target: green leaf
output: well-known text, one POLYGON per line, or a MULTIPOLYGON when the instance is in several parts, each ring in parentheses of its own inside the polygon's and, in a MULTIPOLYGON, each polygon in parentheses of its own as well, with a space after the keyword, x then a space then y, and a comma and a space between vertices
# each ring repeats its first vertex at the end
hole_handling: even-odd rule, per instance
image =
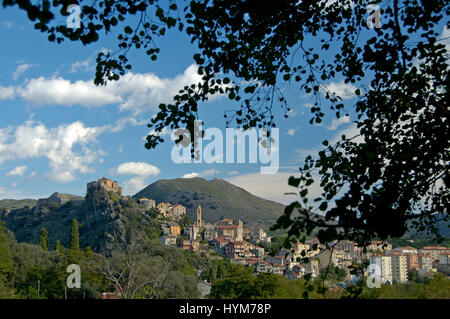
POLYGON ((131 27, 130 26, 126 26, 124 29, 124 32, 127 34, 131 34, 133 31, 131 27))

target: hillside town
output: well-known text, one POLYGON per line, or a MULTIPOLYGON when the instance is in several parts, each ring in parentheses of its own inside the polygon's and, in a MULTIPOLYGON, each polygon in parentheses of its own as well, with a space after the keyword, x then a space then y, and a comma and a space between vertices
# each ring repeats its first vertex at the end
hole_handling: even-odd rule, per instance
POLYGON ((367 263, 372 267, 366 269, 365 275, 373 274, 374 264, 378 270, 377 274, 381 279, 381 283, 388 284, 409 282, 410 272, 415 270, 422 277, 428 277, 437 272, 443 272, 448 273, 450 269, 449 259, 450 249, 443 246, 426 246, 420 249, 408 246, 393 248, 389 242, 381 241, 373 241, 364 249, 358 246, 355 242, 346 240, 335 242, 327 247, 322 246, 317 239, 311 239, 304 243, 298 242, 289 249, 283 248, 273 256, 261 246, 265 243, 270 245, 271 239, 262 228, 256 229, 244 228, 243 221, 226 218, 214 223, 204 223, 201 206, 197 206, 195 222, 186 224, 181 223, 189 220, 186 216, 186 207, 180 204, 174 204, 162 202, 157 204, 153 199, 141 198, 138 203, 147 209, 156 208, 167 221, 162 225, 160 241, 165 245, 173 245, 185 250, 192 250, 196 252, 209 254, 216 253, 227 258, 233 263, 255 268, 255 274, 264 273, 273 273, 282 275, 289 279, 294 280, 308 275, 312 278, 317 278, 326 268, 330 261, 335 266, 347 272, 346 280, 351 281, 353 277, 348 269, 353 265, 367 263))
MULTIPOLYGON (((395 247, 387 241, 372 241, 365 248, 359 247, 356 242, 345 240, 334 242, 325 247, 316 238, 293 244, 290 249, 282 248, 277 251, 270 250, 272 239, 263 228, 245 228, 242 220, 238 219, 225 218, 213 223, 205 222, 201 205, 196 208, 194 222, 189 219, 186 207, 178 203, 159 202, 145 197, 136 200, 143 216, 148 215, 151 210, 157 210, 161 224, 160 242, 167 246, 173 246, 212 258, 225 257, 232 263, 255 268, 255 274, 270 273, 281 275, 291 280, 295 280, 306 276, 317 278, 332 264, 346 273, 344 283, 357 279, 350 272, 350 268, 355 265, 366 265, 365 275, 376 275, 382 284, 405 283, 411 280, 411 273, 415 272, 419 277, 429 277, 438 272, 450 274, 450 248, 442 246, 425 246, 419 249, 411 246, 395 247)), ((17 209, 0 211, 1 216, 17 215, 24 211, 32 210, 38 212, 60 207, 70 201, 73 205, 80 206, 82 202, 80 197, 55 192, 49 198, 39 199, 34 207, 27 206, 17 209)), ((119 198, 130 200, 131 196, 122 196, 122 191, 117 182, 104 178, 87 184, 87 193, 100 189, 119 198)))

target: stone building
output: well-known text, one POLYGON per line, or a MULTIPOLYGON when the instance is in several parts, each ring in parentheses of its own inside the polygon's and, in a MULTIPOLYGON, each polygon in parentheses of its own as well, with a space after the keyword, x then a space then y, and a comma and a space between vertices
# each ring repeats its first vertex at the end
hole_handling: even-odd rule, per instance
POLYGON ((157 205, 157 208, 161 213, 164 217, 173 220, 178 220, 182 218, 184 216, 186 216, 186 207, 180 204, 175 204, 175 205, 168 203, 162 202, 157 205))
POLYGON ((374 240, 375 241, 371 241, 370 243, 366 248, 367 251, 379 252, 383 252, 392 250, 392 244, 389 243, 384 241, 380 241, 374 240))
POLYGON ((191 225, 185 228, 185 235, 191 240, 201 240, 201 229, 199 226, 195 225, 191 225))
POLYGON ((173 206, 173 211, 174 217, 177 221, 178 220, 184 216, 186 216, 186 207, 180 204, 177 204, 173 206))
POLYGON ((442 246, 427 246, 420 249, 419 253, 422 254, 428 255, 432 260, 434 262, 439 260, 439 256, 444 253, 449 252, 450 252, 450 248, 449 248, 442 246))
POLYGON ((164 215, 166 214, 172 205, 169 203, 161 202, 157 205, 157 209, 164 215))
POLYGON ((139 200, 139 204, 147 209, 151 209, 156 207, 156 203, 155 200, 149 199, 144 197, 139 200))
MULTIPOLYGON (((392 268, 392 261, 391 256, 376 255, 372 255, 370 258, 370 264, 375 265, 379 267, 378 269, 379 273, 378 274, 382 283, 392 283, 393 281, 392 268)), ((375 272, 375 275, 377 275, 374 268, 371 272, 375 272)))
POLYGON ((181 248, 184 250, 189 250, 198 251, 200 246, 200 242, 197 240, 183 240, 181 243, 181 248))
POLYGON ((223 219, 215 224, 214 230, 217 232, 218 237, 226 237, 231 239, 235 241, 242 241, 243 239, 243 222, 239 219, 238 219, 236 224, 232 219, 223 219))
POLYGON ((55 192, 48 198, 39 199, 36 204, 37 209, 38 209, 42 207, 54 208, 58 208, 65 204, 69 202, 73 202, 73 204, 77 205, 81 205, 82 201, 82 200, 78 198, 74 198, 75 196, 67 194, 55 192))
POLYGON ((319 275, 319 263, 318 261, 314 259, 310 259, 308 263, 304 264, 303 265, 305 269, 305 274, 310 275, 311 275, 312 278, 317 278, 319 275))
POLYGON ((169 222, 169 223, 164 224, 161 226, 164 234, 165 235, 180 236, 181 232, 181 228, 178 224, 173 222, 169 222))
POLYGON ((118 186, 118 182, 116 181, 112 181, 104 177, 103 177, 95 181, 91 182, 87 184, 87 193, 92 190, 97 189, 102 189, 108 191, 112 191, 118 193, 121 197, 122 193, 122 188, 118 186))
POLYGON ((408 274, 407 257, 404 255, 396 254, 392 254, 390 255, 391 259, 392 271, 392 276, 393 282, 403 283, 408 281, 408 274))
POLYGON ((204 230, 204 239, 207 240, 211 240, 217 237, 218 237, 218 232, 214 229, 214 225, 210 224, 205 224, 203 228, 204 230))
POLYGON ((200 204, 197 208, 196 213, 196 225, 200 227, 202 227, 202 210, 200 204))
POLYGON ((162 236, 160 237, 160 241, 165 245, 176 245, 176 236, 170 235, 166 235, 168 236, 162 236))

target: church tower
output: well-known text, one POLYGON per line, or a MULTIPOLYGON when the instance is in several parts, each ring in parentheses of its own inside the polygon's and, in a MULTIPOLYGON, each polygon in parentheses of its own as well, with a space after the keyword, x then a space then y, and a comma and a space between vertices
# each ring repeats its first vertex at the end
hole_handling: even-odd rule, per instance
POLYGON ((197 217, 196 222, 197 226, 201 227, 202 225, 202 214, 201 207, 200 205, 197 207, 196 216, 197 217))

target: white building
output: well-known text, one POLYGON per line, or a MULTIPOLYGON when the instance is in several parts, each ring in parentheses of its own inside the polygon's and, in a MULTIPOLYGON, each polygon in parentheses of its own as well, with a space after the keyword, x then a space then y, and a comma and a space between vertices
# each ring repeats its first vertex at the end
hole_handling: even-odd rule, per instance
POLYGON ((312 278, 317 278, 319 275, 319 263, 317 260, 311 259, 310 259, 308 263, 304 264, 303 265, 305 269, 305 274, 307 274, 311 275, 312 278))
POLYGON ((403 255, 393 255, 389 256, 391 258, 392 270, 392 280, 400 283, 404 283, 408 281, 408 273, 407 260, 407 256, 403 255))
POLYGON ((201 240, 201 230, 199 226, 195 225, 190 225, 185 228, 185 235, 191 240, 201 240))
POLYGON ((446 252, 439 255, 439 264, 442 265, 449 265, 450 263, 450 252, 446 252))
POLYGON ((378 266, 380 270, 381 282, 384 283, 392 283, 393 279, 392 272, 392 266, 391 257, 389 256, 374 255, 370 257, 370 264, 378 266))
POLYGON ((253 241, 258 242, 262 241, 270 243, 270 237, 267 237, 267 233, 261 228, 254 232, 253 233, 252 237, 253 241))
POLYGON ((432 271, 432 267, 433 259, 432 257, 426 254, 419 254, 418 257, 419 274, 423 275, 424 274, 429 273, 432 271))
POLYGON ((156 204, 155 200, 149 199, 144 197, 139 200, 139 204, 147 209, 156 208, 156 204))
POLYGON ((170 236, 161 236, 160 238, 161 242, 165 245, 176 245, 176 236, 168 235, 170 236))

